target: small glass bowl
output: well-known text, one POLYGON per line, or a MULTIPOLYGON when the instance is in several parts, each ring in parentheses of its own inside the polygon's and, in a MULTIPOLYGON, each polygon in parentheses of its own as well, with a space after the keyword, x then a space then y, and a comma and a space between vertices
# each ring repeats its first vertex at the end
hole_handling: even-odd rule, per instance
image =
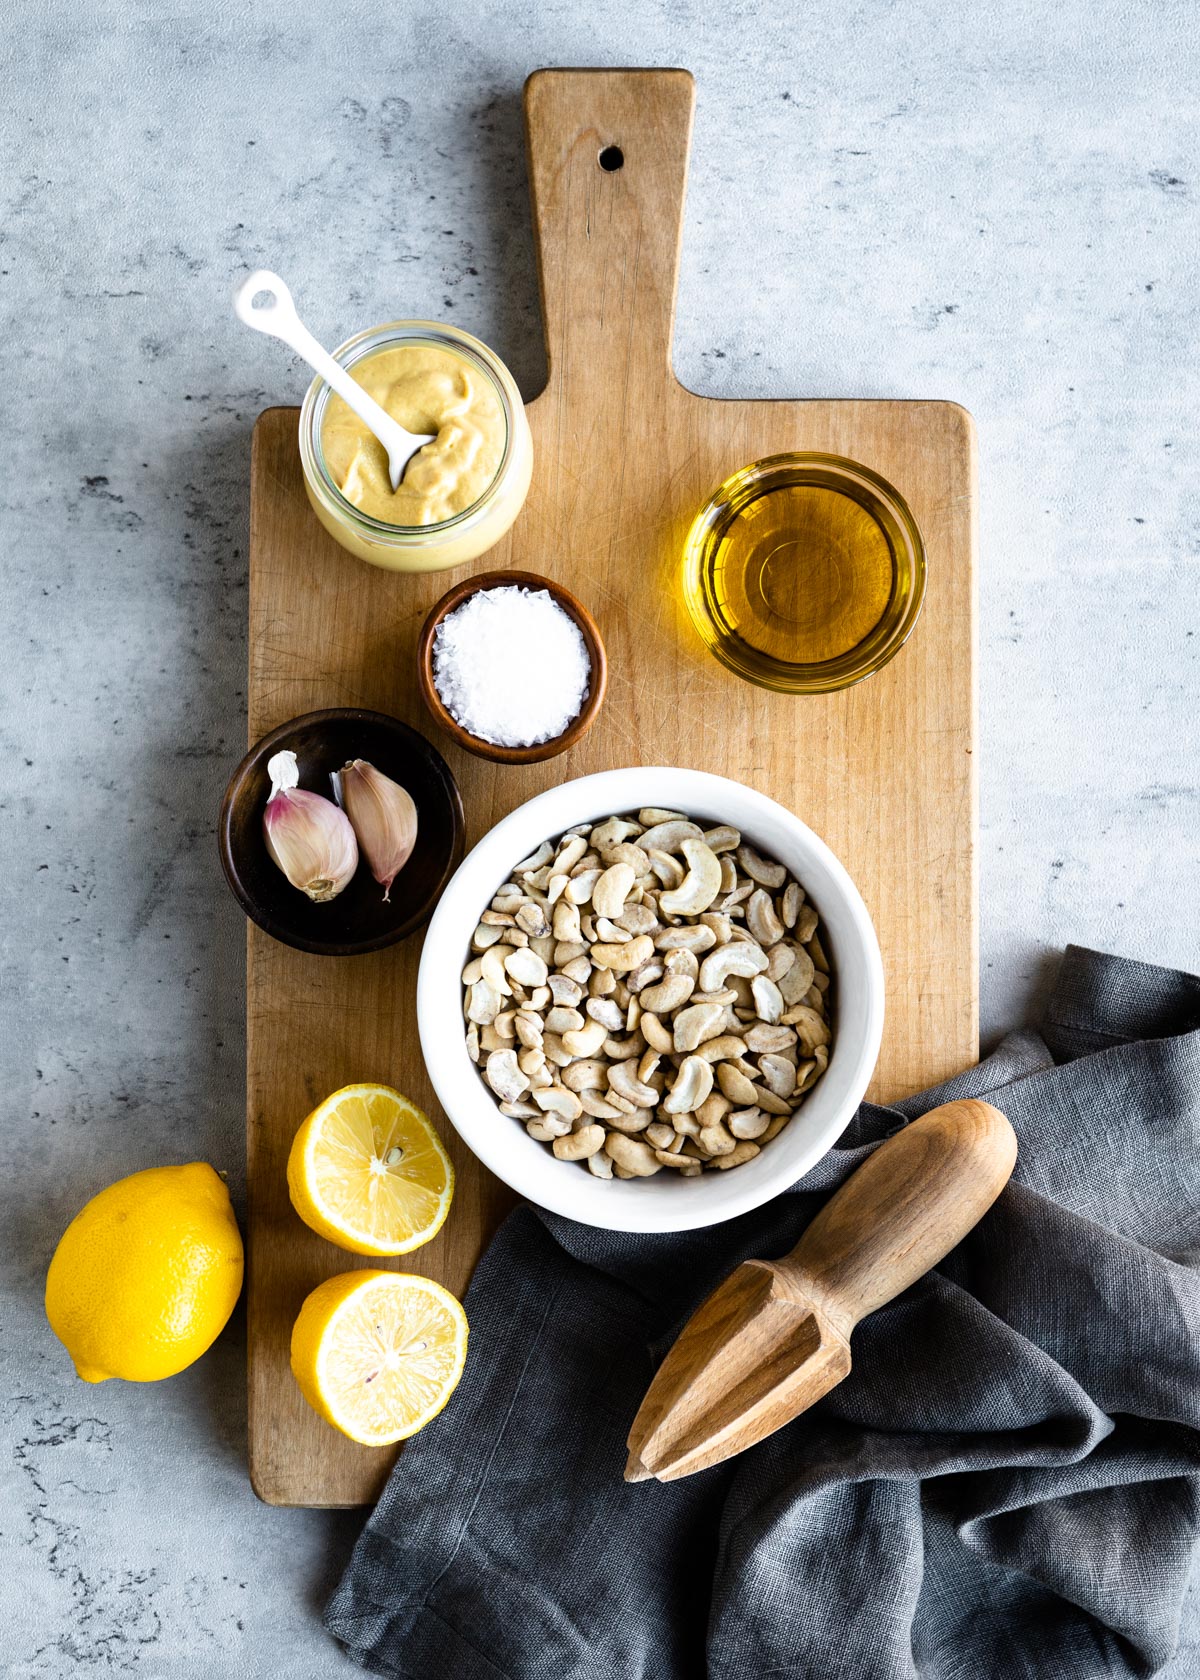
POLYGON ((426 526, 395 526, 365 513, 343 497, 329 470, 322 446, 322 430, 331 388, 318 376, 309 387, 300 413, 299 442, 306 494, 319 521, 339 544, 363 560, 383 568, 411 572, 432 572, 466 564, 494 546, 512 526, 526 498, 532 471, 532 441, 522 399, 511 374, 497 356, 479 340, 453 326, 423 321, 396 321, 358 333, 333 352, 334 358, 349 370, 361 359, 406 343, 444 350, 460 357, 493 383, 506 423, 505 449, 497 474, 484 494, 471 506, 450 519, 426 526))
POLYGON ((887 665, 908 638, 922 609, 926 582, 925 550, 915 519, 901 495, 877 473, 847 458, 821 453, 785 453, 761 459, 733 474, 716 490, 694 520, 684 545, 682 583, 689 615, 712 654, 738 676, 777 693, 828 693, 853 685, 887 665))

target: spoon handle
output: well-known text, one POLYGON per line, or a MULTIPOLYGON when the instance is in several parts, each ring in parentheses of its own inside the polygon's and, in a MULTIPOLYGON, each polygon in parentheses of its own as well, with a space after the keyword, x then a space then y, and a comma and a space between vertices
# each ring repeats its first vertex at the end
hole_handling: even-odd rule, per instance
POLYGON ((278 339, 289 346, 335 390, 383 444, 390 457, 399 443, 405 457, 413 451, 403 447, 412 438, 320 344, 300 320, 289 287, 276 273, 260 269, 251 274, 235 290, 233 301, 234 312, 245 325, 278 339), (253 301, 255 296, 266 293, 270 300, 256 307, 253 301))
POLYGON ((997 1108, 981 1100, 966 1099, 941 1105, 888 1139, 860 1166, 809 1225, 796 1248, 781 1263, 802 1290, 817 1291, 823 1310, 846 1337, 856 1322, 897 1296, 941 1260, 973 1228, 1007 1183, 1015 1164, 1018 1143, 1009 1121, 997 1108))

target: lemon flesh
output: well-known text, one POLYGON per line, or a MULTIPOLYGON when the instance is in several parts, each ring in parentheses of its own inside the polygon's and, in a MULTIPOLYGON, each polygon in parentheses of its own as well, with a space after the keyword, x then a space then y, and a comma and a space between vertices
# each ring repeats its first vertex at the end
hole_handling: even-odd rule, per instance
POLYGON ((54 1253, 47 1276, 45 1306, 50 1326, 65 1346, 81 1379, 96 1383, 115 1377, 144 1383, 172 1376, 190 1365, 210 1347, 231 1315, 243 1285, 243 1246, 226 1186, 211 1166, 197 1161, 188 1165, 152 1168, 123 1178, 98 1193, 69 1224, 54 1253))
POLYGON ((460 1379, 465 1362, 468 1333, 466 1314, 457 1299, 439 1284, 425 1277, 379 1270, 360 1270, 333 1277, 309 1294, 296 1321, 291 1340, 291 1367, 304 1397, 320 1416, 355 1442, 375 1446, 392 1444, 414 1434, 442 1410, 460 1379))
POLYGON ((440 1229, 449 1211, 454 1185, 453 1165, 426 1115, 399 1092, 378 1083, 345 1086, 321 1103, 299 1128, 290 1151, 287 1172, 290 1197, 299 1216, 316 1232, 350 1252, 379 1257, 405 1254, 429 1241, 440 1229))

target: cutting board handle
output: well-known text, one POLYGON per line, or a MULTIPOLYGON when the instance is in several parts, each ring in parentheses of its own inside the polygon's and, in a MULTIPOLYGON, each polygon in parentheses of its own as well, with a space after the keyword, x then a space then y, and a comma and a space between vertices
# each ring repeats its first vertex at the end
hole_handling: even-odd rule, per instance
POLYGON ((817 1295, 824 1311, 844 1336, 863 1318, 901 1293, 957 1246, 997 1198, 1013 1171, 1017 1153, 1016 1135, 1004 1114, 984 1100, 965 1099, 938 1106, 882 1143, 835 1194, 806 1229, 797 1247, 780 1263, 802 1294, 817 1295))
POLYGON ((533 73, 525 83, 524 102, 530 179, 550 386, 594 392, 596 375, 618 378, 635 342, 644 366, 658 358, 669 372, 678 262, 694 100, 694 80, 686 70, 611 70, 545 69, 533 73))

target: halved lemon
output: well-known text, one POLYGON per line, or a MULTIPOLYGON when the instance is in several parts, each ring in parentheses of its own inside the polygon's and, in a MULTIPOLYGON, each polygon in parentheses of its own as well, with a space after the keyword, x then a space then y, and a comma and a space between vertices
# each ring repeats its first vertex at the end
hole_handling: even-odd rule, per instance
POLYGON ((301 1125, 292 1144, 287 1171, 290 1198, 299 1216, 314 1230, 347 1251, 372 1256, 393 1256, 410 1252, 430 1240, 445 1222, 453 1194, 454 1178, 452 1163, 427 1116, 399 1092, 380 1084, 347 1085, 323 1101, 301 1125))
POLYGON ((377 1270, 361 1270, 335 1276, 316 1288, 306 1299, 294 1327, 291 1342, 291 1367, 305 1399, 326 1421, 358 1443, 377 1446, 397 1442, 415 1433, 442 1410, 460 1379, 466 1358, 468 1323, 462 1304, 440 1284, 421 1276, 377 1270))

